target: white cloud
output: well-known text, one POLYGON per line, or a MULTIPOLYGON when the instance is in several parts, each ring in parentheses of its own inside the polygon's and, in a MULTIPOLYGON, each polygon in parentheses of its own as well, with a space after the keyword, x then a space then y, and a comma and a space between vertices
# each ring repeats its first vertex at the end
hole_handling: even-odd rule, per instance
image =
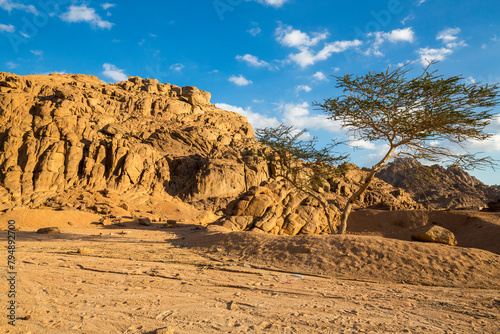
POLYGON ((239 86, 244 86, 249 85, 253 83, 251 80, 246 79, 243 75, 237 76, 232 75, 228 80, 229 81, 239 86))
POLYGON ((423 66, 427 66, 429 63, 429 61, 441 61, 445 60, 447 56, 451 55, 457 48, 468 46, 464 41, 459 39, 458 36, 461 31, 459 28, 445 28, 436 35, 436 40, 440 40, 447 46, 440 48, 430 48, 428 47, 419 49, 417 52, 420 56, 420 60, 423 66))
POLYGON ((466 46, 465 42, 463 40, 459 40, 458 37, 459 33, 461 32, 460 28, 447 28, 438 33, 436 37, 437 40, 441 40, 446 44, 447 48, 452 48, 450 49, 466 46))
POLYGON ((102 72, 104 76, 105 76, 111 79, 116 82, 124 81, 128 81, 128 77, 124 72, 125 70, 117 68, 115 65, 107 63, 106 62, 103 66, 104 71, 102 72))
POLYGON ((358 47, 363 43, 359 40, 347 41, 337 41, 330 43, 325 43, 323 48, 318 51, 313 50, 314 46, 318 45, 318 43, 328 38, 330 34, 326 30, 321 33, 315 32, 317 33, 308 34, 292 27, 281 24, 279 26, 275 31, 276 40, 283 46, 296 48, 301 52, 290 54, 288 58, 303 68, 315 64, 316 62, 326 60, 333 54, 343 52, 351 48, 358 47))
POLYGON ((296 86, 296 92, 299 93, 301 91, 305 91, 307 93, 312 91, 312 88, 306 85, 298 85, 300 86, 296 86))
POLYGON ((324 73, 320 71, 316 72, 313 76, 313 78, 319 81, 328 81, 328 80, 324 73))
POLYGON ((348 143, 348 146, 355 148, 360 148, 364 149, 375 150, 376 148, 375 144, 372 143, 364 140, 353 140, 348 143))
POLYGON ((36 10, 35 6, 31 5, 26 5, 14 2, 10 0, 0 0, 0 8, 10 12, 13 10, 20 10, 37 15, 38 15, 38 11, 36 10))
POLYGON ((497 114, 496 117, 495 116, 489 125, 488 125, 487 129, 489 130, 493 130, 500 131, 500 114, 497 114))
POLYGON ((284 46, 301 48, 302 47, 310 47, 316 45, 321 41, 329 37, 329 32, 319 33, 313 33, 313 37, 310 37, 308 34, 296 29, 291 26, 286 26, 282 24, 275 31, 277 41, 284 46))
POLYGON ((395 29, 388 33, 384 33, 384 37, 389 41, 393 43, 400 42, 406 42, 413 43, 414 41, 415 35, 412 27, 407 27, 409 28, 401 29, 395 29))
POLYGON ((85 5, 75 6, 75 5, 70 6, 68 11, 64 13, 60 16, 63 21, 71 23, 76 23, 85 22, 90 24, 91 26, 96 27, 103 29, 111 29, 114 24, 108 21, 103 20, 96 12, 94 8, 90 8, 85 5))
POLYGON ((386 41, 393 43, 406 42, 413 43, 415 39, 415 35, 412 27, 401 29, 396 29, 389 32, 376 32, 367 34, 368 37, 373 37, 374 39, 371 46, 365 53, 367 55, 371 55, 382 56, 383 54, 380 50, 381 45, 386 41))
POLYGON ((9 24, 10 25, 0 24, 0 32, 12 33, 15 32, 15 27, 13 25, 9 24))
POLYGON ((36 56, 41 57, 42 57, 44 52, 41 50, 30 50, 31 53, 36 56))
POLYGON ((301 52, 297 54, 293 54, 289 55, 289 58, 300 66, 304 68, 311 65, 314 65, 316 62, 325 60, 329 58, 332 54, 336 53, 340 53, 352 48, 359 47, 363 42, 359 40, 354 40, 352 41, 338 41, 326 44, 325 44, 324 48, 317 52, 314 51, 308 48, 304 48, 301 52))
POLYGON ((326 130, 330 132, 339 132, 341 128, 341 123, 333 120, 327 119, 327 117, 323 115, 311 115, 309 109, 310 105, 305 101, 304 103, 296 104, 291 103, 289 104, 283 104, 279 105, 278 109, 282 111, 283 117, 283 122, 301 129, 303 128, 314 129, 314 130, 321 129, 326 130))
POLYGON ((221 109, 235 112, 247 118, 252 127, 256 129, 260 128, 273 127, 278 126, 280 123, 276 118, 272 117, 268 117, 252 111, 251 106, 244 109, 240 107, 234 106, 224 103, 216 103, 215 106, 221 109))
POLYGON ((417 2, 417 6, 419 6, 426 2, 426 0, 418 0, 417 2))
POLYGON ((101 4, 101 7, 105 10, 107 11, 108 9, 116 7, 118 5, 111 3, 103 3, 105 4, 101 4))
POLYGON ((184 65, 180 63, 175 63, 177 64, 174 64, 170 66, 170 70, 179 71, 181 71, 184 67, 185 69, 185 65, 184 65))
POLYGON ((256 36, 261 33, 262 30, 261 29, 257 23, 252 23, 254 27, 246 31, 250 34, 255 37, 256 36))
POLYGON ((411 21, 415 19, 415 16, 412 14, 410 14, 407 16, 402 20, 401 21, 402 24, 405 25, 407 21, 411 21))
POLYGON ((246 62, 248 65, 259 68, 262 67, 270 67, 269 63, 268 63, 265 61, 261 60, 260 61, 258 57, 248 54, 246 54, 243 56, 238 55, 234 58, 237 59, 237 60, 246 62))
POLYGON ((476 83, 476 79, 471 76, 470 76, 465 80, 467 84, 472 84, 476 83))
POLYGON ((495 134, 488 139, 489 140, 481 141, 471 141, 469 146, 474 150, 485 152, 499 151, 500 149, 500 134, 495 134))
POLYGON ((417 51, 420 56, 420 61, 423 66, 427 66, 430 62, 435 61, 443 61, 448 56, 452 54, 453 52, 452 50, 445 48, 436 49, 426 48, 422 48, 417 51))
MULTIPOLYGON (((259 3, 271 6, 278 8, 280 7, 284 4, 288 2, 290 0, 253 0, 258 2, 260 2, 259 3)), ((248 1, 250 0, 245 0, 248 1)))

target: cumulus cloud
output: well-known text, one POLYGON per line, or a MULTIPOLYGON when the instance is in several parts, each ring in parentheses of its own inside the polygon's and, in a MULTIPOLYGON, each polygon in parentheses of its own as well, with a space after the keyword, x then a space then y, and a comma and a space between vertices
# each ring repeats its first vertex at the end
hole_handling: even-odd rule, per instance
POLYGON ((280 123, 276 118, 272 117, 268 117, 252 111, 251 107, 247 107, 246 109, 237 106, 233 106, 225 103, 216 103, 215 105, 219 108, 225 110, 232 111, 242 115, 246 117, 253 128, 257 129, 259 128, 274 127, 279 125, 280 123))
POLYGON ((124 74, 125 70, 117 68, 115 65, 107 63, 106 62, 103 66, 104 71, 102 72, 104 76, 105 76, 116 82, 124 81, 128 81, 128 77, 125 73, 124 74))
POLYGON ((319 81, 328 81, 328 80, 324 73, 320 71, 316 72, 313 76, 313 78, 319 81))
POLYGON ((474 150, 485 152, 500 151, 500 134, 495 134, 487 140, 483 141, 471 141, 469 146, 474 150))
POLYGON ((116 7, 118 5, 111 3, 103 3, 105 4, 101 4, 101 7, 105 10, 107 11, 108 9, 116 7))
POLYGON ((12 33, 15 32, 15 27, 13 25, 9 24, 10 25, 0 24, 0 32, 8 33, 12 33))
POLYGON ((296 29, 291 26, 286 26, 282 24, 275 31, 277 41, 284 46, 301 48, 299 47, 309 47, 317 45, 321 41, 329 37, 329 33, 325 31, 326 32, 320 33, 312 33, 313 37, 309 36, 308 34, 296 29))
POLYGON ((316 130, 322 129, 333 133, 341 131, 341 123, 329 119, 324 115, 311 114, 309 104, 305 102, 297 104, 292 103, 286 104, 280 104, 278 108, 281 112, 283 116, 282 122, 299 128, 304 128, 316 130))
POLYGON ((318 50, 314 50, 313 48, 329 37, 328 31, 311 33, 311 34, 306 33, 292 27, 281 24, 275 31, 276 40, 282 45, 287 47, 296 48, 301 52, 297 53, 293 53, 289 55, 289 59, 304 68, 308 66, 313 65, 317 62, 328 59, 333 54, 343 52, 351 48, 358 47, 363 43, 359 40, 347 41, 337 41, 329 43, 325 43, 322 49, 318 50))
POLYGON ((438 40, 442 40, 446 45, 446 47, 452 49, 460 47, 467 46, 466 45, 465 41, 461 40, 459 40, 458 35, 460 34, 461 30, 460 28, 447 28, 438 33, 438 34, 436 38, 438 40))
POLYGON ((500 114, 497 114, 496 117, 494 117, 490 124, 488 126, 488 130, 493 130, 500 131, 500 114))
POLYGON ((260 68, 265 67, 270 67, 269 63, 268 63, 265 61, 261 60, 260 61, 258 57, 248 54, 246 54, 243 56, 237 55, 235 58, 240 61, 246 62, 249 66, 260 68))
POLYGON ((367 34, 368 37, 372 37, 374 39, 372 43, 370 48, 365 52, 366 56, 372 54, 377 56, 381 56, 384 54, 379 50, 382 44, 387 41, 393 43, 404 42, 413 43, 415 39, 415 34, 412 27, 401 29, 396 29, 389 32, 376 32, 367 34))
POLYGON ((445 28, 436 35, 436 40, 441 41, 445 44, 445 47, 437 48, 431 48, 427 47, 421 48, 416 52, 420 55, 420 61, 423 66, 427 66, 431 61, 441 61, 446 59, 450 55, 458 48, 467 46, 466 42, 458 38, 461 31, 459 28, 445 28))
POLYGON ((289 58, 300 66, 304 68, 308 66, 313 65, 319 61, 323 61, 329 58, 334 54, 343 52, 349 49, 357 47, 363 44, 360 40, 354 40, 352 41, 338 41, 326 44, 320 51, 316 52, 308 48, 303 49, 300 53, 290 55, 289 58))
POLYGON ((445 48, 434 49, 430 48, 422 48, 418 50, 418 54, 420 55, 420 60, 423 66, 427 66, 430 62, 435 61, 443 61, 448 56, 452 54, 453 52, 452 50, 445 48))
POLYGON ((364 149, 375 150, 376 148, 375 144, 372 143, 364 140, 353 140, 349 142, 348 146, 355 148, 360 148, 364 149))
POLYGON ((92 27, 96 27, 102 29, 111 29, 114 24, 108 21, 103 20, 100 15, 97 14, 94 8, 87 7, 87 5, 83 5, 77 6, 73 5, 69 7, 67 12, 63 13, 60 17, 63 21, 71 23, 77 23, 84 22, 89 23, 92 27))
POLYGON ((227 80, 239 86, 245 86, 249 85, 253 83, 252 81, 247 79, 242 75, 237 76, 233 75, 227 80))
POLYGON ((296 86, 296 92, 298 93, 302 91, 306 92, 307 93, 312 91, 312 88, 306 85, 298 85, 300 86, 296 86))
POLYGON ((9 12, 9 13, 13 10, 20 10, 37 15, 38 15, 38 12, 35 6, 31 5, 26 5, 9 0, 0 0, 0 8, 5 10, 9 12))

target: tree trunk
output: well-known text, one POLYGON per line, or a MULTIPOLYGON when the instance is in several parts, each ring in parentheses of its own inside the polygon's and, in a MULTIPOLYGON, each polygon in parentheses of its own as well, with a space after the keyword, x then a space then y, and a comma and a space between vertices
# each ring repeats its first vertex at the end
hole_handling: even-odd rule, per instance
POLYGON ((329 213, 328 210, 328 203, 324 203, 323 201, 319 200, 319 201, 323 208, 325 215, 327 219, 327 221, 331 231, 330 233, 332 234, 336 233, 333 231, 335 231, 333 222, 332 218, 329 213))
POLYGON ((384 164, 390 159, 392 154, 397 147, 391 147, 388 152, 380 162, 373 166, 370 172, 366 178, 363 184, 349 199, 343 212, 341 219, 341 223, 339 231, 339 234, 345 234, 347 227, 347 221, 352 209, 354 202, 359 199, 359 198, 366 190, 371 183, 376 173, 380 168, 384 164))

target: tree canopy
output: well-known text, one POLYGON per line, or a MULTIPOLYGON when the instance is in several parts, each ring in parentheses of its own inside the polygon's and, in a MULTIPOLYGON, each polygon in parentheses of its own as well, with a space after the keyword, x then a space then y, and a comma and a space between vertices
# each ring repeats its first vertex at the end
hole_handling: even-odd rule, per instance
POLYGON ((337 81, 336 87, 343 90, 343 95, 327 99, 322 103, 313 103, 327 114, 329 118, 341 122, 343 127, 347 129, 350 136, 357 140, 374 141, 385 141, 388 145, 387 152, 379 162, 373 166, 360 189, 351 196, 343 213, 340 233, 345 233, 347 220, 354 203, 368 187, 377 171, 389 160, 398 156, 404 156, 436 162, 446 161, 466 169, 493 166, 495 162, 488 157, 480 157, 467 151, 466 143, 472 140, 481 141, 487 140, 492 134, 485 132, 485 128, 495 116, 492 109, 499 104, 499 85, 493 85, 474 83, 467 84, 462 76, 443 77, 430 69, 432 63, 417 77, 407 77, 411 69, 408 65, 380 72, 370 72, 363 76, 349 74, 335 77, 337 81))

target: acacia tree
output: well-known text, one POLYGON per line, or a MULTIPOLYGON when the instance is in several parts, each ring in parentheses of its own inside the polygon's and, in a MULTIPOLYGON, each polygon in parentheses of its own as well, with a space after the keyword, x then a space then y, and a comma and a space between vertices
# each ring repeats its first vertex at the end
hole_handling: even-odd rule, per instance
POLYGON ((398 156, 404 156, 436 162, 448 161, 465 169, 479 168, 489 165, 493 167, 495 161, 490 158, 468 153, 466 145, 469 140, 484 141, 493 135, 485 132, 485 128, 496 115, 492 113, 492 108, 499 104, 499 85, 466 84, 462 75, 445 78, 430 70, 431 62, 419 76, 407 78, 408 73, 411 69, 406 65, 393 70, 389 68, 382 73, 370 72, 363 76, 354 76, 350 74, 335 77, 337 81, 336 87, 343 90, 343 95, 325 100, 324 103, 313 103, 333 119, 341 122, 351 136, 357 140, 374 141, 385 141, 388 145, 387 151, 379 162, 373 166, 359 189, 349 199, 341 217, 340 233, 345 233, 348 218, 354 204, 366 190, 372 181, 376 172, 389 160, 398 156))
POLYGON ((336 231, 335 225, 328 209, 329 205, 325 198, 317 195, 315 187, 320 185, 329 178, 342 171, 342 168, 335 168, 334 165, 346 159, 348 155, 338 155, 334 152, 334 148, 341 143, 334 141, 320 150, 316 148, 317 140, 316 136, 307 141, 299 139, 305 134, 307 130, 298 131, 292 126, 287 126, 282 124, 277 127, 270 127, 256 130, 256 134, 260 142, 268 147, 264 152, 266 160, 272 165, 275 175, 282 177, 290 183, 295 189, 312 197, 318 201, 323 209, 332 234, 336 231))

